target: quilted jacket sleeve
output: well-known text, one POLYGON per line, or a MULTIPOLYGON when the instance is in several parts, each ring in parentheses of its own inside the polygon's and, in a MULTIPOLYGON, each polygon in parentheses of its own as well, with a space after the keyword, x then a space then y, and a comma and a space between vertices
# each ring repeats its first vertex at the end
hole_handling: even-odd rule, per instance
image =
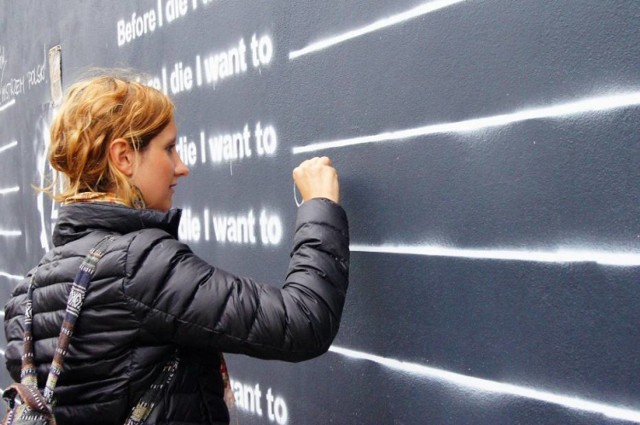
POLYGON ((348 225, 346 215, 341 207, 327 199, 314 199, 303 204, 299 209, 290 263, 284 286, 279 288, 234 275, 212 266, 192 253, 187 246, 167 236, 160 239, 151 232, 144 231, 131 244, 124 287, 125 295, 140 313, 144 330, 163 342, 288 361, 299 361, 315 357, 327 351, 338 330, 348 284, 349 252, 348 225))

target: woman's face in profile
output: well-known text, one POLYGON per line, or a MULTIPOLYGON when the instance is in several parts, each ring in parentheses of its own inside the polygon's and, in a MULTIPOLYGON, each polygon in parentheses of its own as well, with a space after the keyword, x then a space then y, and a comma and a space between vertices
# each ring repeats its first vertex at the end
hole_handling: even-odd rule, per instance
POLYGON ((155 137, 151 141, 145 150, 136 153, 136 166, 131 177, 132 182, 139 188, 143 196, 147 208, 166 212, 172 207, 172 199, 178 179, 189 174, 189 169, 182 161, 176 149, 177 128, 173 118, 168 125, 155 137))

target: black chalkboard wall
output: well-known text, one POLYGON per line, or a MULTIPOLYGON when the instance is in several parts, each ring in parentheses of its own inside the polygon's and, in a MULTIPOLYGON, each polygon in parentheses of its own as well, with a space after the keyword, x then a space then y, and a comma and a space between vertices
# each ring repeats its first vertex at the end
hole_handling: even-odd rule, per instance
MULTIPOLYGON (((375 0, 281 2, 264 0, 2 1, 0 5, 0 206, 0 300, 6 300, 13 286, 48 246, 57 207, 31 189, 50 173, 44 159, 53 105, 48 51, 59 44, 64 88, 92 67, 129 67, 149 73, 149 82, 170 94, 176 103, 181 152, 192 172, 180 187, 175 205, 185 210, 180 236, 199 254, 221 268, 278 284, 286 271, 296 205, 290 172, 303 158, 330 155, 340 173, 343 202, 351 221, 352 255, 351 287, 340 332, 329 354, 297 365, 232 356, 228 359, 238 405, 231 414, 243 424, 640 424, 640 136, 640 2, 633 0, 469 0, 465 1, 375 0)), ((0 385, 11 382, 3 370, 0 385)))

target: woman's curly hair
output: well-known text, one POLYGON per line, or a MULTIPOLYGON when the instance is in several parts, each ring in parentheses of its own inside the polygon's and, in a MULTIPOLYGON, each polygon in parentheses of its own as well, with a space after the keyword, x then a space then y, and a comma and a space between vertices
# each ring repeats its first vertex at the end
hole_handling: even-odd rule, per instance
POLYGON ((51 141, 49 149, 49 160, 53 168, 64 175, 65 179, 61 193, 53 193, 54 183, 44 190, 52 196, 56 201, 63 202, 68 198, 83 192, 113 192, 127 204, 132 205, 137 193, 127 177, 111 163, 109 156, 109 145, 114 139, 122 138, 129 142, 135 150, 144 151, 150 141, 162 131, 173 119, 174 105, 164 93, 131 78, 107 75, 102 75, 77 82, 70 87, 60 108, 51 125, 51 141))

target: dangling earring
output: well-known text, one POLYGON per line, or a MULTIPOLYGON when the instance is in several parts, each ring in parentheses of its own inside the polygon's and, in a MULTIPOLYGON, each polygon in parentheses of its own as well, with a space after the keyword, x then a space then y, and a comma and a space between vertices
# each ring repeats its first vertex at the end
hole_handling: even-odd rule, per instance
POLYGON ((131 183, 132 192, 133 190, 133 195, 131 200, 133 208, 138 209, 144 209, 146 208, 146 204, 143 197, 142 193, 139 188, 135 185, 131 183))

